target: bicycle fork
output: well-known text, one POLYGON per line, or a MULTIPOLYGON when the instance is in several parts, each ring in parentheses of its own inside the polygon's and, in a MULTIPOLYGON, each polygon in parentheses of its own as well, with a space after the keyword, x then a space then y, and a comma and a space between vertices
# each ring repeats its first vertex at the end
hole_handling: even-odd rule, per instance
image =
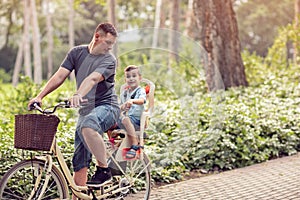
POLYGON ((33 177, 37 176, 36 177, 36 178, 33 190, 32 190, 28 200, 33 200, 31 199, 37 200, 41 200, 42 197, 45 192, 47 186, 51 176, 52 164, 53 164, 52 157, 49 155, 45 155, 47 156, 36 156, 37 159, 45 161, 45 163, 43 167, 38 166, 38 168, 33 170, 34 175, 33 177), (44 181, 42 178, 45 173, 45 176, 44 181), (37 197, 36 199, 36 195, 38 195, 37 197))

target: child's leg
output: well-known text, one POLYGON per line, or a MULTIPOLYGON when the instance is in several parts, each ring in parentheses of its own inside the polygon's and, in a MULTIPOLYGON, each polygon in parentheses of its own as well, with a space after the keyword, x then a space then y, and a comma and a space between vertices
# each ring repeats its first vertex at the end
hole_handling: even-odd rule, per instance
POLYGON ((135 133, 135 129, 129 117, 124 117, 122 120, 122 124, 123 124, 126 130, 129 141, 131 145, 138 145, 138 142, 137 137, 135 133))
POLYGON ((135 158, 136 156, 137 151, 140 147, 138 145, 138 141, 137 137, 135 133, 135 129, 134 126, 131 121, 129 117, 125 117, 124 119, 123 117, 122 123, 124 126, 127 132, 127 136, 130 144, 131 144, 131 148, 130 149, 126 154, 126 158, 131 159, 135 158))

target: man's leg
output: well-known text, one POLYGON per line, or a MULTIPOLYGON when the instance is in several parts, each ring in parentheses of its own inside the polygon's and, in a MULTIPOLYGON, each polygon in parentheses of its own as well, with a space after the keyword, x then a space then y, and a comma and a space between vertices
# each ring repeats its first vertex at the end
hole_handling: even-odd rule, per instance
POLYGON ((84 139, 86 144, 88 147, 90 151, 95 157, 98 165, 95 173, 92 177, 91 180, 86 182, 86 185, 89 186, 95 187, 99 187, 111 181, 112 176, 110 170, 109 170, 106 158, 106 147, 102 137, 98 132, 93 129, 89 128, 82 128, 82 135, 84 139))
POLYGON ((96 131, 90 128, 83 128, 82 131, 82 135, 90 151, 95 157, 97 161, 99 167, 108 167, 106 157, 106 149, 105 144, 101 135, 96 131))
MULTIPOLYGON (((86 167, 83 168, 76 172, 74 172, 74 180, 76 185, 81 186, 85 186, 85 185, 87 181, 87 172, 88 168, 86 167)), ((76 196, 72 194, 72 198, 73 200, 77 200, 77 197, 76 196)))

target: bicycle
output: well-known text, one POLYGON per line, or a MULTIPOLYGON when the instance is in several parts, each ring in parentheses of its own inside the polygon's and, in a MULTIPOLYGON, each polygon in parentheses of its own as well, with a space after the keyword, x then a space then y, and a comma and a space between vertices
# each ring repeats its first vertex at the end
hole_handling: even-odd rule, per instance
MULTIPOLYGON (((150 162, 142 147, 139 151, 137 158, 129 160, 124 158, 127 150, 126 146, 128 146, 125 133, 119 132, 112 137, 108 137, 108 133, 104 138, 107 148, 107 154, 108 162, 113 174, 113 179, 110 183, 98 188, 76 185, 60 149, 56 141, 55 135, 58 124, 60 120, 56 115, 53 115, 58 108, 69 108, 67 101, 59 103, 53 107, 52 112, 47 109, 43 110, 36 104, 35 107, 41 114, 16 115, 16 127, 15 134, 19 133, 22 136, 15 137, 15 147, 21 149, 41 151, 41 153, 33 158, 21 161, 8 170, 4 175, 0 182, 0 199, 35 199, 39 200, 44 199, 70 199, 70 191, 79 199, 95 200, 104 199, 141 199, 148 200, 150 195, 151 185, 150 162), (54 157, 58 164, 53 163, 54 157)), ((142 126, 139 134, 140 145, 143 145, 144 135, 144 126, 153 108, 154 84, 146 80, 146 82, 151 84, 150 89, 151 98, 149 111, 143 113, 141 121, 142 126)))

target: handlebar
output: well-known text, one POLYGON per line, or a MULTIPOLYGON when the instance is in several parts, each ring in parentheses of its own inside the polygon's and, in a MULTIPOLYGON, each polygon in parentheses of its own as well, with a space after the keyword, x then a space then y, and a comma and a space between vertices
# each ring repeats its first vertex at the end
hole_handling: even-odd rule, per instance
POLYGON ((58 108, 70 108, 70 104, 68 100, 65 100, 65 101, 57 103, 55 106, 46 108, 44 109, 41 108, 39 103, 37 102, 33 102, 35 103, 31 104, 29 110, 38 110, 40 113, 45 114, 53 114, 56 110, 58 108), (52 108, 52 110, 47 110, 50 108, 52 108))

